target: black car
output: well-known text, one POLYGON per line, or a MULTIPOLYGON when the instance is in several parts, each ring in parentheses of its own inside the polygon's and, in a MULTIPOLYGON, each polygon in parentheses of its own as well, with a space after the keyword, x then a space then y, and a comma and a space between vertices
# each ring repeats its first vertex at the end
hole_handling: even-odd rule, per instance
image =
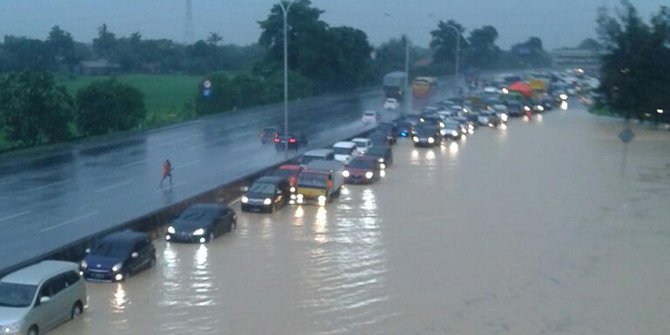
POLYGON ((395 123, 387 122, 382 122, 377 125, 375 132, 379 132, 385 134, 389 143, 392 145, 396 143, 397 139, 398 127, 395 123))
POLYGON ((288 178, 276 176, 264 176, 255 181, 249 188, 245 195, 241 197, 241 210, 247 212, 271 212, 284 206, 290 201, 291 189, 288 178))
POLYGON ((307 145, 307 140, 305 136, 299 133, 293 132, 286 133, 280 132, 274 139, 275 147, 276 151, 284 151, 285 149, 297 151, 301 147, 307 145))
POLYGON ((511 117, 519 117, 523 115, 524 113, 524 106, 521 104, 517 102, 509 102, 507 103, 508 111, 508 115, 511 117))
POLYGON ((372 142, 374 147, 375 146, 389 146, 393 144, 395 142, 392 142, 387 133, 381 132, 377 130, 371 133, 367 136, 372 142))
POLYGON ((223 204, 209 203, 198 203, 190 206, 179 215, 171 224, 167 229, 166 240, 170 241, 206 243, 211 241, 216 237, 232 230, 236 227, 237 217, 236 213, 230 208, 223 204))
POLYGON ((440 128, 440 129, 444 128, 444 124, 443 120, 439 115, 435 114, 433 115, 429 115, 421 116, 419 119, 419 123, 427 123, 432 124, 440 128))
POLYGON ((440 130, 436 125, 429 123, 419 123, 414 129, 414 133, 412 136, 412 140, 415 146, 436 146, 440 145, 442 137, 440 130))
POLYGON ((273 143, 274 139, 276 138, 279 133, 279 129, 276 127, 266 127, 261 130, 260 137, 261 144, 273 143))
POLYGON ((101 281, 123 281, 130 275, 155 265, 156 261, 155 249, 150 237, 148 234, 141 232, 125 231, 110 234, 101 239, 92 250, 87 250, 87 254, 80 265, 80 270, 82 275, 86 280, 101 281))
POLYGON ((376 157, 379 162, 383 164, 382 168, 390 167, 393 163, 393 153, 391 147, 387 145, 376 145, 376 143, 373 147, 369 148, 366 154, 368 156, 376 157))
POLYGON ((467 130, 463 124, 456 120, 448 120, 445 122, 445 126, 443 134, 444 138, 452 140, 457 140, 461 139, 464 134, 466 134, 467 130))

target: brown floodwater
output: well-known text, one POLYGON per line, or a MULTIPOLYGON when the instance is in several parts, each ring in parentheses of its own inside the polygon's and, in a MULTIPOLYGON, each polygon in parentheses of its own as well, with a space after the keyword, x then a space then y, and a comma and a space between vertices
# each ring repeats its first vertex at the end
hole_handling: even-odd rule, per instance
POLYGON ((467 139, 432 149, 415 148, 406 140, 394 146, 395 163, 376 185, 346 187, 339 198, 325 208, 303 206, 289 207, 271 215, 239 213, 238 229, 206 245, 157 242, 158 265, 119 284, 88 284, 89 304, 82 318, 62 325, 53 334, 508 334, 670 334, 670 139, 670 132, 633 124, 636 136, 627 149, 626 167, 622 169, 623 146, 616 135, 623 127, 622 121, 589 115, 579 105, 566 111, 552 111, 529 122, 514 118, 506 129, 481 129, 467 139))

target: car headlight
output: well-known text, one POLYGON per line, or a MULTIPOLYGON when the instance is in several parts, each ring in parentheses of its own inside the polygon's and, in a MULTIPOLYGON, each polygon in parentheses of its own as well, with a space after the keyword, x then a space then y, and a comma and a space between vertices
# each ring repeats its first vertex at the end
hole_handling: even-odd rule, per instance
POLYGON ((378 158, 378 162, 383 163, 384 163, 384 158, 380 158, 382 157, 378 158))
POLYGON ((540 105, 538 105, 537 108, 537 110, 542 111, 544 111, 544 107, 540 105))
POLYGON ((445 129, 441 129, 440 132, 440 133, 442 136, 446 135, 447 131, 445 129))
POLYGON ((326 196, 322 195, 321 195, 317 198, 319 206, 324 206, 326 204, 326 200, 327 200, 326 196))
POLYGON ((458 132, 454 130, 452 130, 451 133, 452 136, 457 136, 458 134, 458 132))
POLYGON ((439 123, 440 128, 444 128, 445 126, 446 125, 442 122, 439 123))
POLYGON ((531 108, 528 106, 524 106, 524 111, 529 112, 527 111, 531 111, 531 108))
POLYGON ((382 163, 380 165, 380 169, 385 169, 386 168, 386 164, 382 163))
POLYGON ((265 198, 263 202, 264 205, 270 205, 272 202, 273 201, 269 198, 265 198))
POLYGON ((508 121, 508 115, 504 113, 503 112, 500 116, 502 121, 506 121, 504 122, 508 121))
MULTIPOLYGON (((434 144, 435 140, 433 137, 429 137, 428 140, 428 142, 432 144, 433 142, 434 144)), ((366 175, 367 177, 367 172, 366 175)))
POLYGON ((348 178, 350 176, 350 172, 348 170, 344 170, 342 173, 343 177, 348 178))
POLYGON ((565 94, 560 94, 560 96, 559 96, 561 100, 567 100, 568 98, 569 97, 565 94))
POLYGON ((365 173, 365 177, 368 179, 372 179, 374 175, 374 173, 370 171, 369 171, 365 173))
POLYGON ((17 333, 20 331, 23 326, 23 321, 18 321, 16 322, 11 324, 5 325, 0 328, 1 333, 3 334, 7 334, 12 333, 12 334, 17 333))
POLYGON ((247 196, 242 196, 241 201, 241 202, 245 204, 248 203, 249 200, 247 196))
POLYGON ((203 228, 200 228, 196 229, 193 233, 194 236, 200 236, 204 235, 205 231, 203 228))
POLYGON ((121 270, 123 266, 123 263, 119 263, 115 264, 112 268, 112 271, 115 272, 117 272, 121 270))
POLYGON ((291 193, 295 193, 296 192, 296 188, 295 187, 291 187, 290 190, 291 193))
POLYGON ((167 230, 167 232, 171 234, 175 234, 176 232, 175 228, 173 226, 169 226, 167 230))
POLYGON ((419 138, 417 136, 413 136, 412 139, 414 142, 419 142, 419 138))
POLYGON ((82 269, 86 269, 88 266, 87 262, 85 261, 87 260, 82 260, 80 264, 80 268, 82 269))

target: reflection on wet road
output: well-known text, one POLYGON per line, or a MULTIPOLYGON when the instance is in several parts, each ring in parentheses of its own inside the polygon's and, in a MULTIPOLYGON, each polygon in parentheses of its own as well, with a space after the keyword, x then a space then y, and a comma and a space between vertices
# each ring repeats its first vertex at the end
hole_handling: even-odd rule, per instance
POLYGON ((670 195, 670 140, 666 134, 637 128, 636 142, 630 143, 627 178, 620 177, 621 146, 616 136, 620 123, 574 110, 547 113, 541 122, 514 120, 507 129, 481 129, 464 141, 445 143, 440 147, 415 149, 409 142, 400 142, 394 149, 394 164, 376 185, 346 187, 328 207, 289 206, 271 215, 240 213, 237 230, 203 246, 157 242, 159 257, 157 266, 120 284, 89 284, 90 304, 83 318, 60 326, 54 334, 493 334, 670 334, 669 264, 670 255, 667 200, 670 195))

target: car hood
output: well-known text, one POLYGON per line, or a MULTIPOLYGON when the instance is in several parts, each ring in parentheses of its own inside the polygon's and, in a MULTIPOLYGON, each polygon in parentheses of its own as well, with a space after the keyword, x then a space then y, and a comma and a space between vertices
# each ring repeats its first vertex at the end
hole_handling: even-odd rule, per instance
POLYGON ((200 221, 179 220, 179 219, 174 221, 171 225, 177 231, 191 232, 197 229, 202 228, 206 228, 210 225, 210 221, 198 220, 200 221))
POLYGON ((267 198, 272 198, 274 194, 270 193, 262 193, 254 192, 252 193, 248 193, 246 194, 247 198, 252 199, 259 199, 263 200, 267 198))
POLYGON ((29 311, 30 307, 16 307, 0 306, 0 325, 9 325, 14 323, 23 319, 28 311, 29 311))
POLYGON ((89 268, 94 269, 100 269, 109 270, 116 264, 124 262, 122 259, 115 257, 110 257, 90 254, 85 257, 86 264, 87 263, 89 268))

